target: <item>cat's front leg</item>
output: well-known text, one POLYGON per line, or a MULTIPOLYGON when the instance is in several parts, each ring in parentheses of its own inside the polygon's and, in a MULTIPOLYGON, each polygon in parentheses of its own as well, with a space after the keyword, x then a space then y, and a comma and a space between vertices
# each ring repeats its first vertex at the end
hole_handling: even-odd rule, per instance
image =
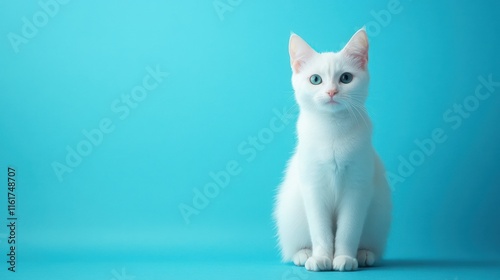
POLYGON ((308 222, 312 245, 312 256, 308 258, 305 264, 305 269, 312 271, 319 271, 332 270, 333 266, 333 239, 331 207, 327 198, 325 200, 324 191, 312 184, 302 186, 307 189, 302 190, 306 214, 308 222))
POLYGON ((368 189, 361 187, 351 186, 344 191, 341 203, 338 208, 337 229, 335 237, 335 254, 333 262, 333 270, 346 271, 356 270, 358 267, 358 263, 356 258, 365 220, 366 219, 368 207, 370 202, 371 193, 368 189))

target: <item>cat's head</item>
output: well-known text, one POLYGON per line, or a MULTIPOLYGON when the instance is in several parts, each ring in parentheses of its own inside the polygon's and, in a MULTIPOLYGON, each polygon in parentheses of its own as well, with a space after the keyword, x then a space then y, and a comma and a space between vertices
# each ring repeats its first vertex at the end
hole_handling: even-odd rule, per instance
POLYGON ((364 103, 368 94, 369 75, 367 67, 368 59, 368 41, 365 29, 357 31, 343 49, 338 52, 319 53, 312 49, 299 35, 292 34, 289 43, 289 51, 292 70, 292 83, 297 101, 302 110, 314 111, 334 114, 364 110, 364 103))

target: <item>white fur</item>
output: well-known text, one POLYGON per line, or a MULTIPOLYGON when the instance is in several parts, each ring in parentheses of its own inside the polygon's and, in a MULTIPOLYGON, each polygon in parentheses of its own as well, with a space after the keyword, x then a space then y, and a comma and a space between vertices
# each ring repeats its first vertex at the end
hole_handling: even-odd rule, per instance
POLYGON ((292 70, 292 82, 300 112, 297 124, 298 143, 294 154, 289 162, 284 179, 279 189, 274 213, 283 260, 292 261, 297 265, 304 265, 309 271, 336 270, 342 271, 355 270, 360 266, 370 266, 380 259, 383 253, 389 229, 391 206, 390 192, 385 176, 384 168, 371 143, 372 127, 364 106, 368 94, 369 76, 367 68, 368 56, 368 42, 365 30, 361 28, 339 53, 316 53, 308 44, 295 34, 291 36, 289 46, 292 70), (346 84, 339 82, 340 75, 345 72, 353 73, 353 80, 346 84), (319 74, 323 81, 318 85, 313 85, 309 79, 312 74, 319 74), (328 91, 337 93, 331 97, 328 91), (327 103, 332 100, 337 103, 327 103))

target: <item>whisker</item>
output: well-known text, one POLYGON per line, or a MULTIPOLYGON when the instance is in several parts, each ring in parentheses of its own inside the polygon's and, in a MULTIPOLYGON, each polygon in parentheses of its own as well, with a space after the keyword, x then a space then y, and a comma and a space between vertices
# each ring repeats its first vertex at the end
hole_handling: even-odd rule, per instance
POLYGON ((354 109, 358 112, 363 120, 364 124, 365 122, 366 127, 368 127, 370 126, 368 121, 367 120, 367 115, 368 115, 364 106, 362 106, 353 102, 352 105, 354 109))
POLYGON ((345 97, 339 96, 338 100, 341 101, 345 101, 343 103, 347 109, 349 113, 349 114, 353 116, 357 124, 359 124, 359 120, 358 117, 357 117, 353 107, 349 101, 349 99, 345 97))

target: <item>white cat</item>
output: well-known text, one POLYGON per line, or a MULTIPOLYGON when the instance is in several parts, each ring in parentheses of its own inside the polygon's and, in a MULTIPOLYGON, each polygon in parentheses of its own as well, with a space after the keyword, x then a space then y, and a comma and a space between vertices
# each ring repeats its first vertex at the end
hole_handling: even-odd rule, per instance
POLYGON ((295 34, 290 36, 289 49, 292 71, 292 83, 300 110, 297 126, 298 142, 295 153, 290 160, 278 194, 274 213, 283 260, 292 261, 297 265, 313 271, 330 270, 346 271, 355 270, 360 266, 372 266, 383 254, 390 225, 391 197, 383 166, 371 143, 372 127, 364 106, 368 94, 369 76, 367 68, 368 58, 368 41, 365 29, 356 32, 341 52, 316 53, 308 44, 295 34))

